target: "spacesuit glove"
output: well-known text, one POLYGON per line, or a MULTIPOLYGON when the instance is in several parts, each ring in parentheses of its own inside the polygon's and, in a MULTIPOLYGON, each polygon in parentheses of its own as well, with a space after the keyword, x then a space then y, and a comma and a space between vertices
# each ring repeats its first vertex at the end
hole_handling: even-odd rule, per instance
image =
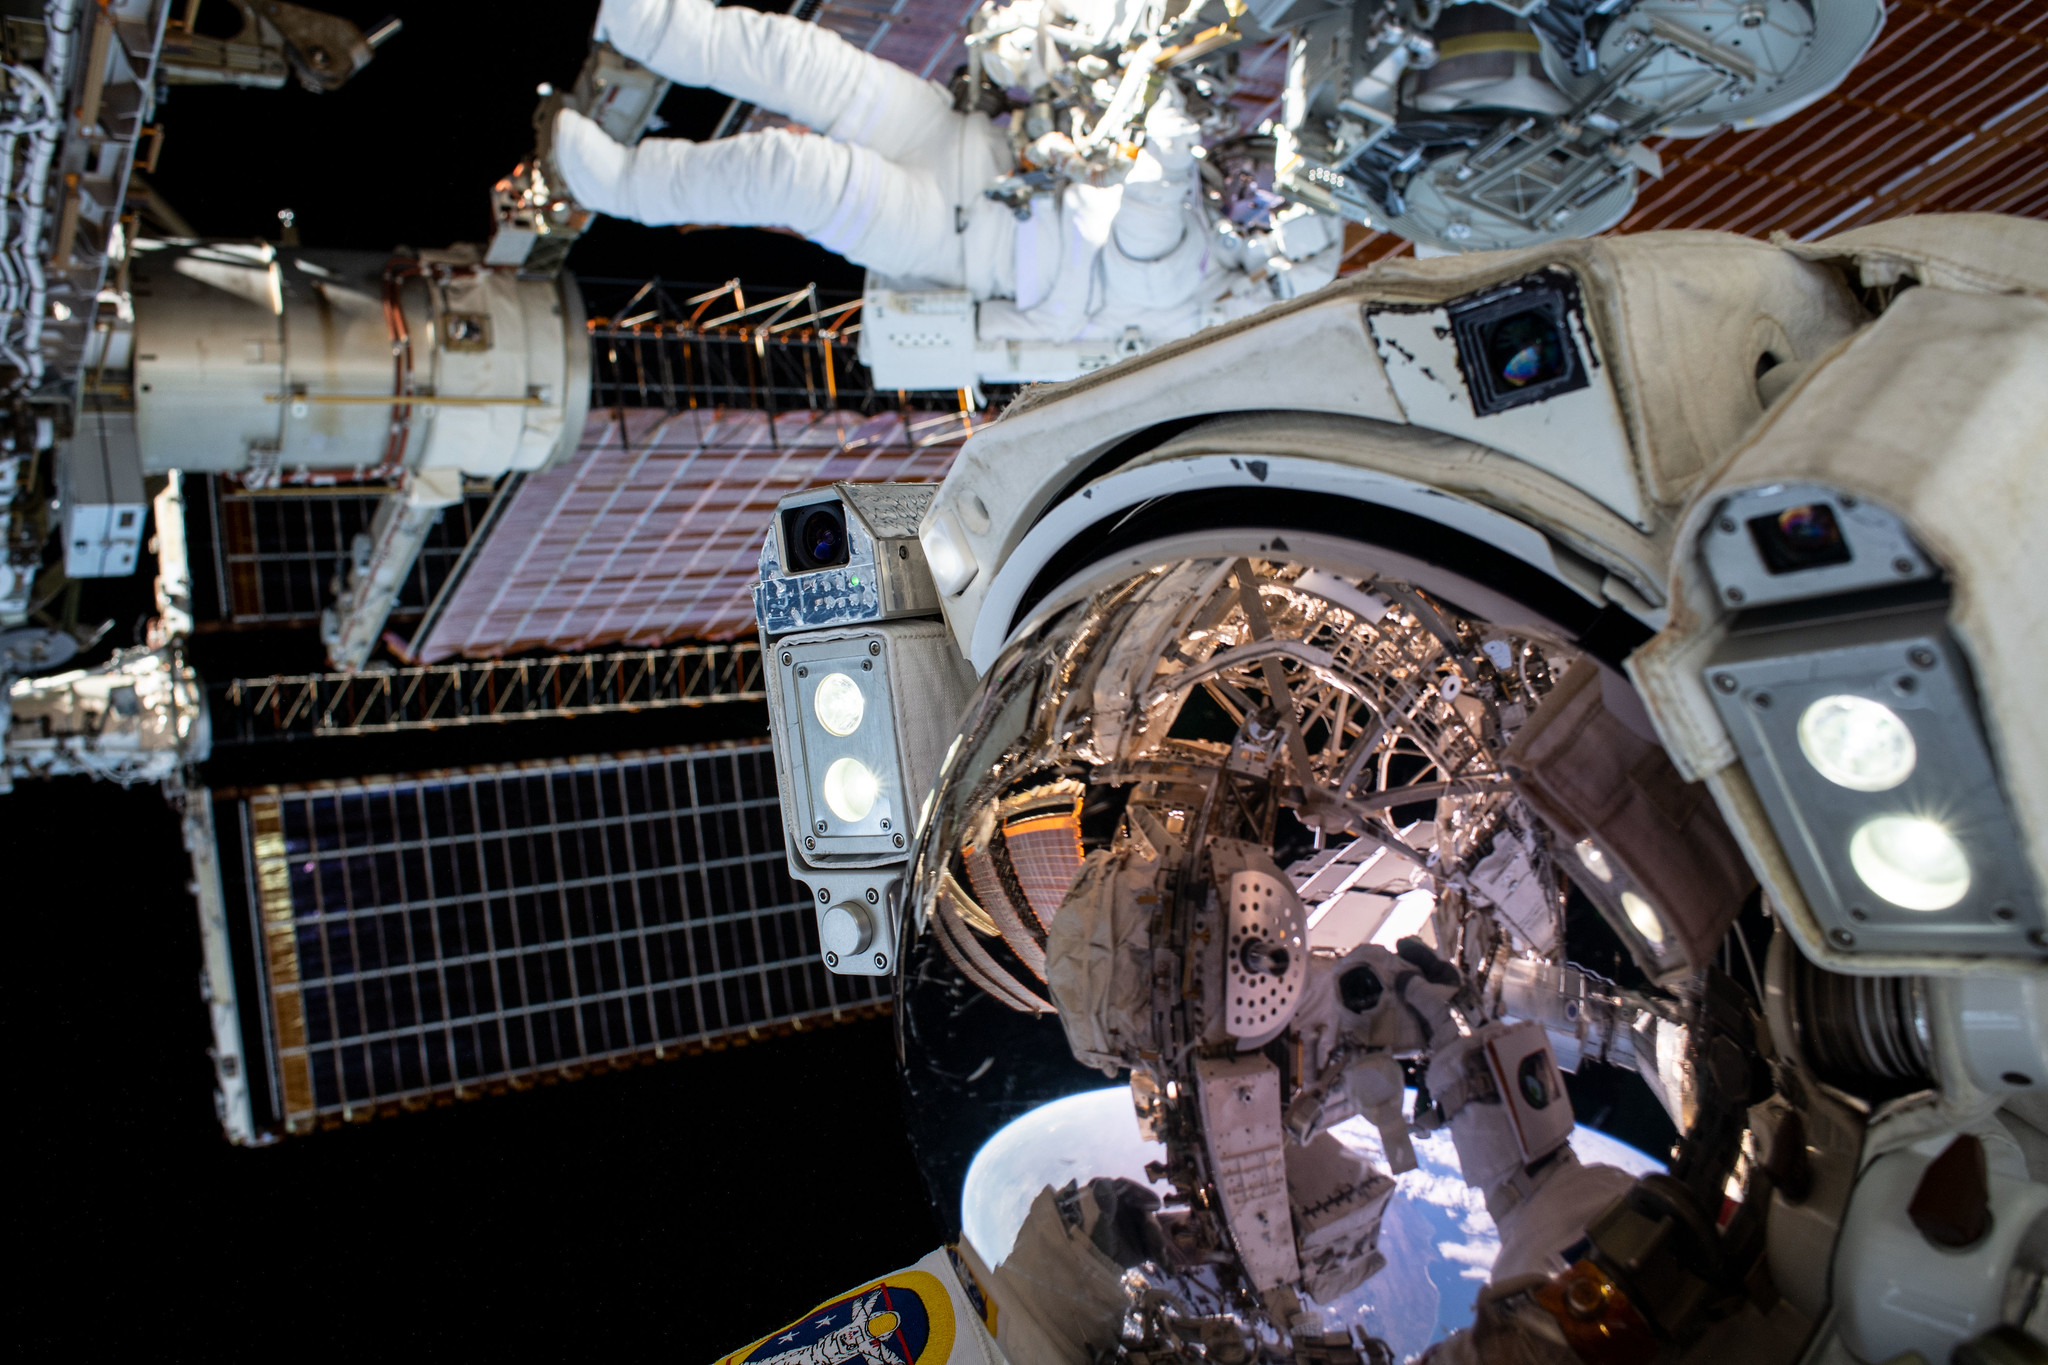
POLYGON ((1417 968, 1432 985, 1456 987, 1462 983, 1462 977, 1456 967, 1446 962, 1420 937, 1408 936, 1397 940, 1396 954, 1404 961, 1417 968))
POLYGON ((1270 259, 1267 267, 1270 290, 1274 297, 1281 299, 1297 298, 1329 285, 1335 280, 1341 260, 1341 250, 1334 247, 1303 260, 1294 260, 1277 255, 1270 259))
POLYGON ((1433 983, 1419 972, 1397 978, 1396 989, 1402 1002, 1428 1031, 1428 1047, 1433 1051, 1455 1043, 1461 1037, 1458 1020, 1452 1009, 1460 987, 1433 983))

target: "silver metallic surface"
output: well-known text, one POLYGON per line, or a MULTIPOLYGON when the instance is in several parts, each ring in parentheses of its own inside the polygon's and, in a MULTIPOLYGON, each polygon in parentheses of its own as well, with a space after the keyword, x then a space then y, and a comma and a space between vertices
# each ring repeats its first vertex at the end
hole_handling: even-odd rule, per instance
POLYGON ((900 908, 904 867, 900 864, 871 868, 812 869, 792 858, 792 873, 810 886, 816 909, 820 948, 826 969, 841 975, 885 977, 896 973, 895 954, 901 927, 900 908))
POLYGON ((1275 24, 1300 23, 1293 38, 1275 184, 1290 197, 1443 252, 1516 248, 1560 237, 1592 235, 1618 222, 1634 202, 1638 174, 1661 175, 1660 159, 1641 140, 1649 136, 1692 137, 1773 122, 1804 108, 1839 83, 1874 39, 1884 15, 1876 0, 1721 0, 1537 6, 1418 6, 1360 1, 1309 17, 1284 6, 1266 7, 1275 24))

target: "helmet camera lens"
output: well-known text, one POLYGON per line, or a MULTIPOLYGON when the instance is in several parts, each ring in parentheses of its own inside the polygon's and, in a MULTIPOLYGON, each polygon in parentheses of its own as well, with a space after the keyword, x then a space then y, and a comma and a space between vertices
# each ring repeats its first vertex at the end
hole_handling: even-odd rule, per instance
POLYGON ((821 565, 839 562, 845 555, 845 529, 836 510, 821 508, 809 513, 803 521, 802 538, 803 550, 810 559, 821 565))
POLYGON ((783 537, 790 561, 786 568, 792 572, 806 572, 836 567, 848 563, 849 543, 843 507, 838 501, 832 501, 789 509, 783 513, 783 537))
POLYGON ((1853 558, 1834 510, 1827 502, 1794 506, 1780 512, 1751 519, 1748 525, 1769 573, 1776 575, 1849 562, 1853 558))
POLYGON ((1498 383, 1505 389, 1518 389, 1563 377, 1567 371, 1566 352, 1558 333, 1558 324, 1548 309, 1536 309, 1503 317, 1485 328, 1484 345, 1488 362, 1498 383))

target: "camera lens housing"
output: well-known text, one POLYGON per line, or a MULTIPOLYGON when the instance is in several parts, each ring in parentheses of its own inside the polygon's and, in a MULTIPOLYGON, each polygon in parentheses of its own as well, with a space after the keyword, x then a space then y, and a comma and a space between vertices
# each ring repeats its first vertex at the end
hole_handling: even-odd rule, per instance
POLYGON ((1788 508, 1775 514, 1751 518, 1747 524, 1768 573, 1777 575, 1850 562, 1853 556, 1833 507, 1823 501, 1788 508))
POLYGON ((1457 344, 1460 363, 1476 415, 1483 417, 1588 387, 1588 371, 1573 333, 1574 324, 1583 329, 1577 282, 1567 271, 1546 271, 1508 283, 1450 306, 1448 313, 1457 344))
POLYGON ((782 514, 783 543, 789 561, 785 568, 791 572, 805 572, 840 567, 848 562, 850 548, 843 506, 835 500, 786 509, 782 514))

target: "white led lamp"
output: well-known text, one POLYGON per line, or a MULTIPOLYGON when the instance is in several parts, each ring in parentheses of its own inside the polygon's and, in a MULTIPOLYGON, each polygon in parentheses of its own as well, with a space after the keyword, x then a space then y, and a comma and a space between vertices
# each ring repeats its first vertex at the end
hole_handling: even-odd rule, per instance
POLYGON ((898 894, 919 814, 971 688, 972 677, 941 620, 892 620, 861 627, 830 629, 785 636, 764 651, 764 679, 783 816, 784 848, 791 877, 806 888, 817 914, 820 951, 828 969, 841 974, 885 975, 894 970, 900 921, 898 894))
POLYGON ((1564 869, 1578 887, 1603 913, 1608 924, 1620 936, 1641 969, 1654 981, 1667 982, 1685 977, 1693 970, 1678 929, 1669 922, 1668 909, 1634 879, 1620 853, 1612 853, 1595 837, 1578 839, 1571 847, 1572 859, 1564 869))
POLYGON ((828 969, 839 974, 885 976, 894 968, 897 890, 907 843, 904 767, 896 722, 888 627, 859 631, 829 631, 785 639, 766 653, 766 680, 790 875, 805 888, 817 917, 819 950, 828 969))
POLYGON ((849 672, 828 671, 821 677, 812 693, 812 715, 831 736, 846 738, 855 734, 866 714, 866 694, 849 672))
POLYGON ((899 747, 886 637, 879 631, 826 633, 823 638, 788 638, 771 650, 769 665, 778 702, 774 719, 778 756, 785 756, 790 845, 803 862, 819 867, 850 858, 862 863, 900 860, 905 854, 916 796, 907 791, 899 747))
POLYGON ((1705 682, 1831 950, 1841 954, 1903 954, 2048 958, 2048 925, 1980 724, 1967 667, 1948 630, 1944 609, 1935 606, 1829 621, 1805 621, 1730 636, 1705 670, 1705 682))

